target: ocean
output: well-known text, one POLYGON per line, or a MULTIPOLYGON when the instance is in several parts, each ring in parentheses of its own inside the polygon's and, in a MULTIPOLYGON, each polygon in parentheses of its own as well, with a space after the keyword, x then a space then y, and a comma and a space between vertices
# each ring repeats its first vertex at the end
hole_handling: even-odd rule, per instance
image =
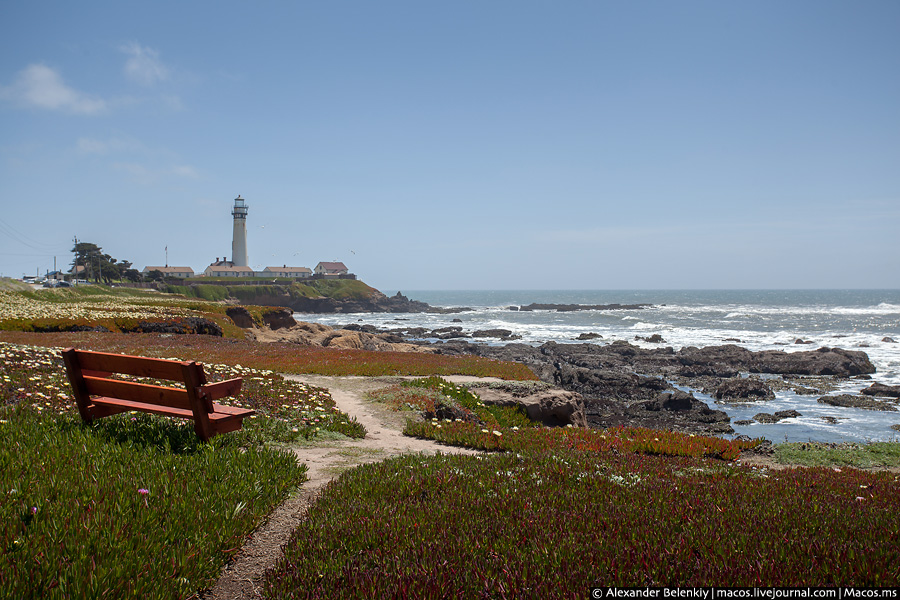
MULTIPOLYGON (((455 325, 467 332, 501 327, 523 337, 516 341, 537 345, 550 341, 574 344, 579 334, 591 332, 602 335, 591 343, 606 344, 619 339, 647 348, 721 345, 732 342, 751 350, 776 349, 791 352, 826 346, 865 351, 876 368, 872 381, 851 380, 843 383, 835 393, 855 393, 874 382, 900 386, 900 290, 736 290, 674 291, 670 290, 608 291, 402 291, 408 298, 441 307, 470 307, 474 310, 455 314, 294 314, 296 319, 334 326, 353 323, 374 325, 379 328, 420 327, 431 329, 455 325), (508 309, 533 303, 556 304, 649 304, 653 307, 637 310, 585 311, 566 312, 546 311, 521 312, 508 309), (657 334, 663 337, 666 343, 654 344, 635 339, 657 334), (795 344, 798 338, 813 344, 795 344)), ((774 442, 855 442, 899 440, 900 433, 890 427, 900 423, 900 413, 828 406, 815 401, 819 396, 804 396, 778 391, 774 401, 747 403, 721 403, 695 390, 689 390, 712 407, 726 411, 733 421, 747 419, 758 413, 794 409, 803 415, 773 424, 733 425, 737 434, 766 438, 774 442), (821 416, 839 419, 830 425, 821 416)))

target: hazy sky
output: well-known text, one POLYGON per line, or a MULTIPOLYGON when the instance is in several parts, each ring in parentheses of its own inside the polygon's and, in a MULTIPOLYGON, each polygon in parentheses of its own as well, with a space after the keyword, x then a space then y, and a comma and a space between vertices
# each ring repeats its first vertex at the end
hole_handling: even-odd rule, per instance
POLYGON ((900 1, 533 1, 147 2, 0 2, 0 274, 16 277, 70 264, 74 235, 140 267, 165 263, 201 271, 217 257, 231 254, 231 204, 239 193, 249 202, 248 243, 251 266, 315 266, 318 261, 342 260, 365 281, 381 289, 866 288, 900 288, 900 1))

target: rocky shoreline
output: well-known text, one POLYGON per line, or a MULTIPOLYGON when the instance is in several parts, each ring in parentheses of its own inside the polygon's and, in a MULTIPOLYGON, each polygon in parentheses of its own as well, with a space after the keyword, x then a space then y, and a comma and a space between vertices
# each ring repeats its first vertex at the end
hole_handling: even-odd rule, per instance
MULTIPOLYGON (((423 328, 398 328, 382 330, 370 325, 350 324, 334 328, 312 323, 296 323, 288 310, 267 317, 267 327, 248 329, 248 336, 261 341, 288 341, 303 345, 380 350, 430 352, 451 355, 472 355, 525 364, 545 383, 573 393, 569 400, 590 426, 604 428, 622 425, 665 429, 702 434, 734 434, 728 413, 711 407, 684 389, 698 390, 718 400, 733 402, 763 402, 774 398, 776 390, 789 390, 798 394, 820 396, 819 403, 896 412, 900 401, 900 388, 875 383, 857 395, 827 396, 838 382, 852 378, 869 379, 875 369, 865 352, 826 347, 789 353, 778 350, 751 351, 734 344, 704 347, 686 347, 676 351, 669 347, 647 349, 620 340, 609 344, 548 342, 539 346, 512 342, 502 346, 470 341, 474 339, 515 340, 511 331, 499 329, 466 334, 456 325, 429 331, 423 328)), ((774 415, 760 411, 754 418, 757 422, 770 423, 800 415, 778 410, 774 415)))

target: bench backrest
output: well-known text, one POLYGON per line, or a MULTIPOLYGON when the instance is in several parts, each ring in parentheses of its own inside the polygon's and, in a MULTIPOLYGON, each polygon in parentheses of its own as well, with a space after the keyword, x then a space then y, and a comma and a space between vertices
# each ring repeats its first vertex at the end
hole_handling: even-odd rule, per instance
POLYGON ((201 407, 208 413, 213 411, 212 400, 201 388, 207 383, 202 364, 192 361, 176 361, 78 350, 71 348, 63 352, 70 378, 76 388, 76 397, 80 391, 89 396, 103 396, 193 411, 195 403, 191 396, 196 395, 201 407), (178 388, 111 379, 110 375, 114 373, 179 382, 185 384, 185 388, 178 388))
MULTIPOLYGON (((213 404, 214 400, 239 394, 242 384, 241 378, 209 384, 202 364, 194 361, 177 361, 79 350, 69 347, 62 354, 80 413, 85 422, 91 422, 95 416, 106 416, 127 410, 131 407, 159 414, 186 417, 193 416, 196 430, 201 439, 207 440, 217 432, 208 415, 217 411, 226 411, 225 407, 213 404), (179 382, 185 387, 170 387, 109 378, 113 373, 179 382), (119 401, 134 402, 166 408, 152 409, 128 404, 119 401), (98 398, 95 405, 90 396, 105 397, 103 402, 98 398)), ((217 428, 223 431, 235 430, 234 425, 229 429, 217 428)))

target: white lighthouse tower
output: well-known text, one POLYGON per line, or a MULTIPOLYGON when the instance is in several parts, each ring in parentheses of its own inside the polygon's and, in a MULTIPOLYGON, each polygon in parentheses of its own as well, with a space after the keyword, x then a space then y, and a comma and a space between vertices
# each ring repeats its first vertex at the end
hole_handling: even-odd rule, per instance
POLYGON ((247 233, 246 224, 248 207, 244 199, 239 195, 234 201, 234 205, 232 213, 233 219, 232 261, 234 266, 249 266, 247 247, 247 233))

